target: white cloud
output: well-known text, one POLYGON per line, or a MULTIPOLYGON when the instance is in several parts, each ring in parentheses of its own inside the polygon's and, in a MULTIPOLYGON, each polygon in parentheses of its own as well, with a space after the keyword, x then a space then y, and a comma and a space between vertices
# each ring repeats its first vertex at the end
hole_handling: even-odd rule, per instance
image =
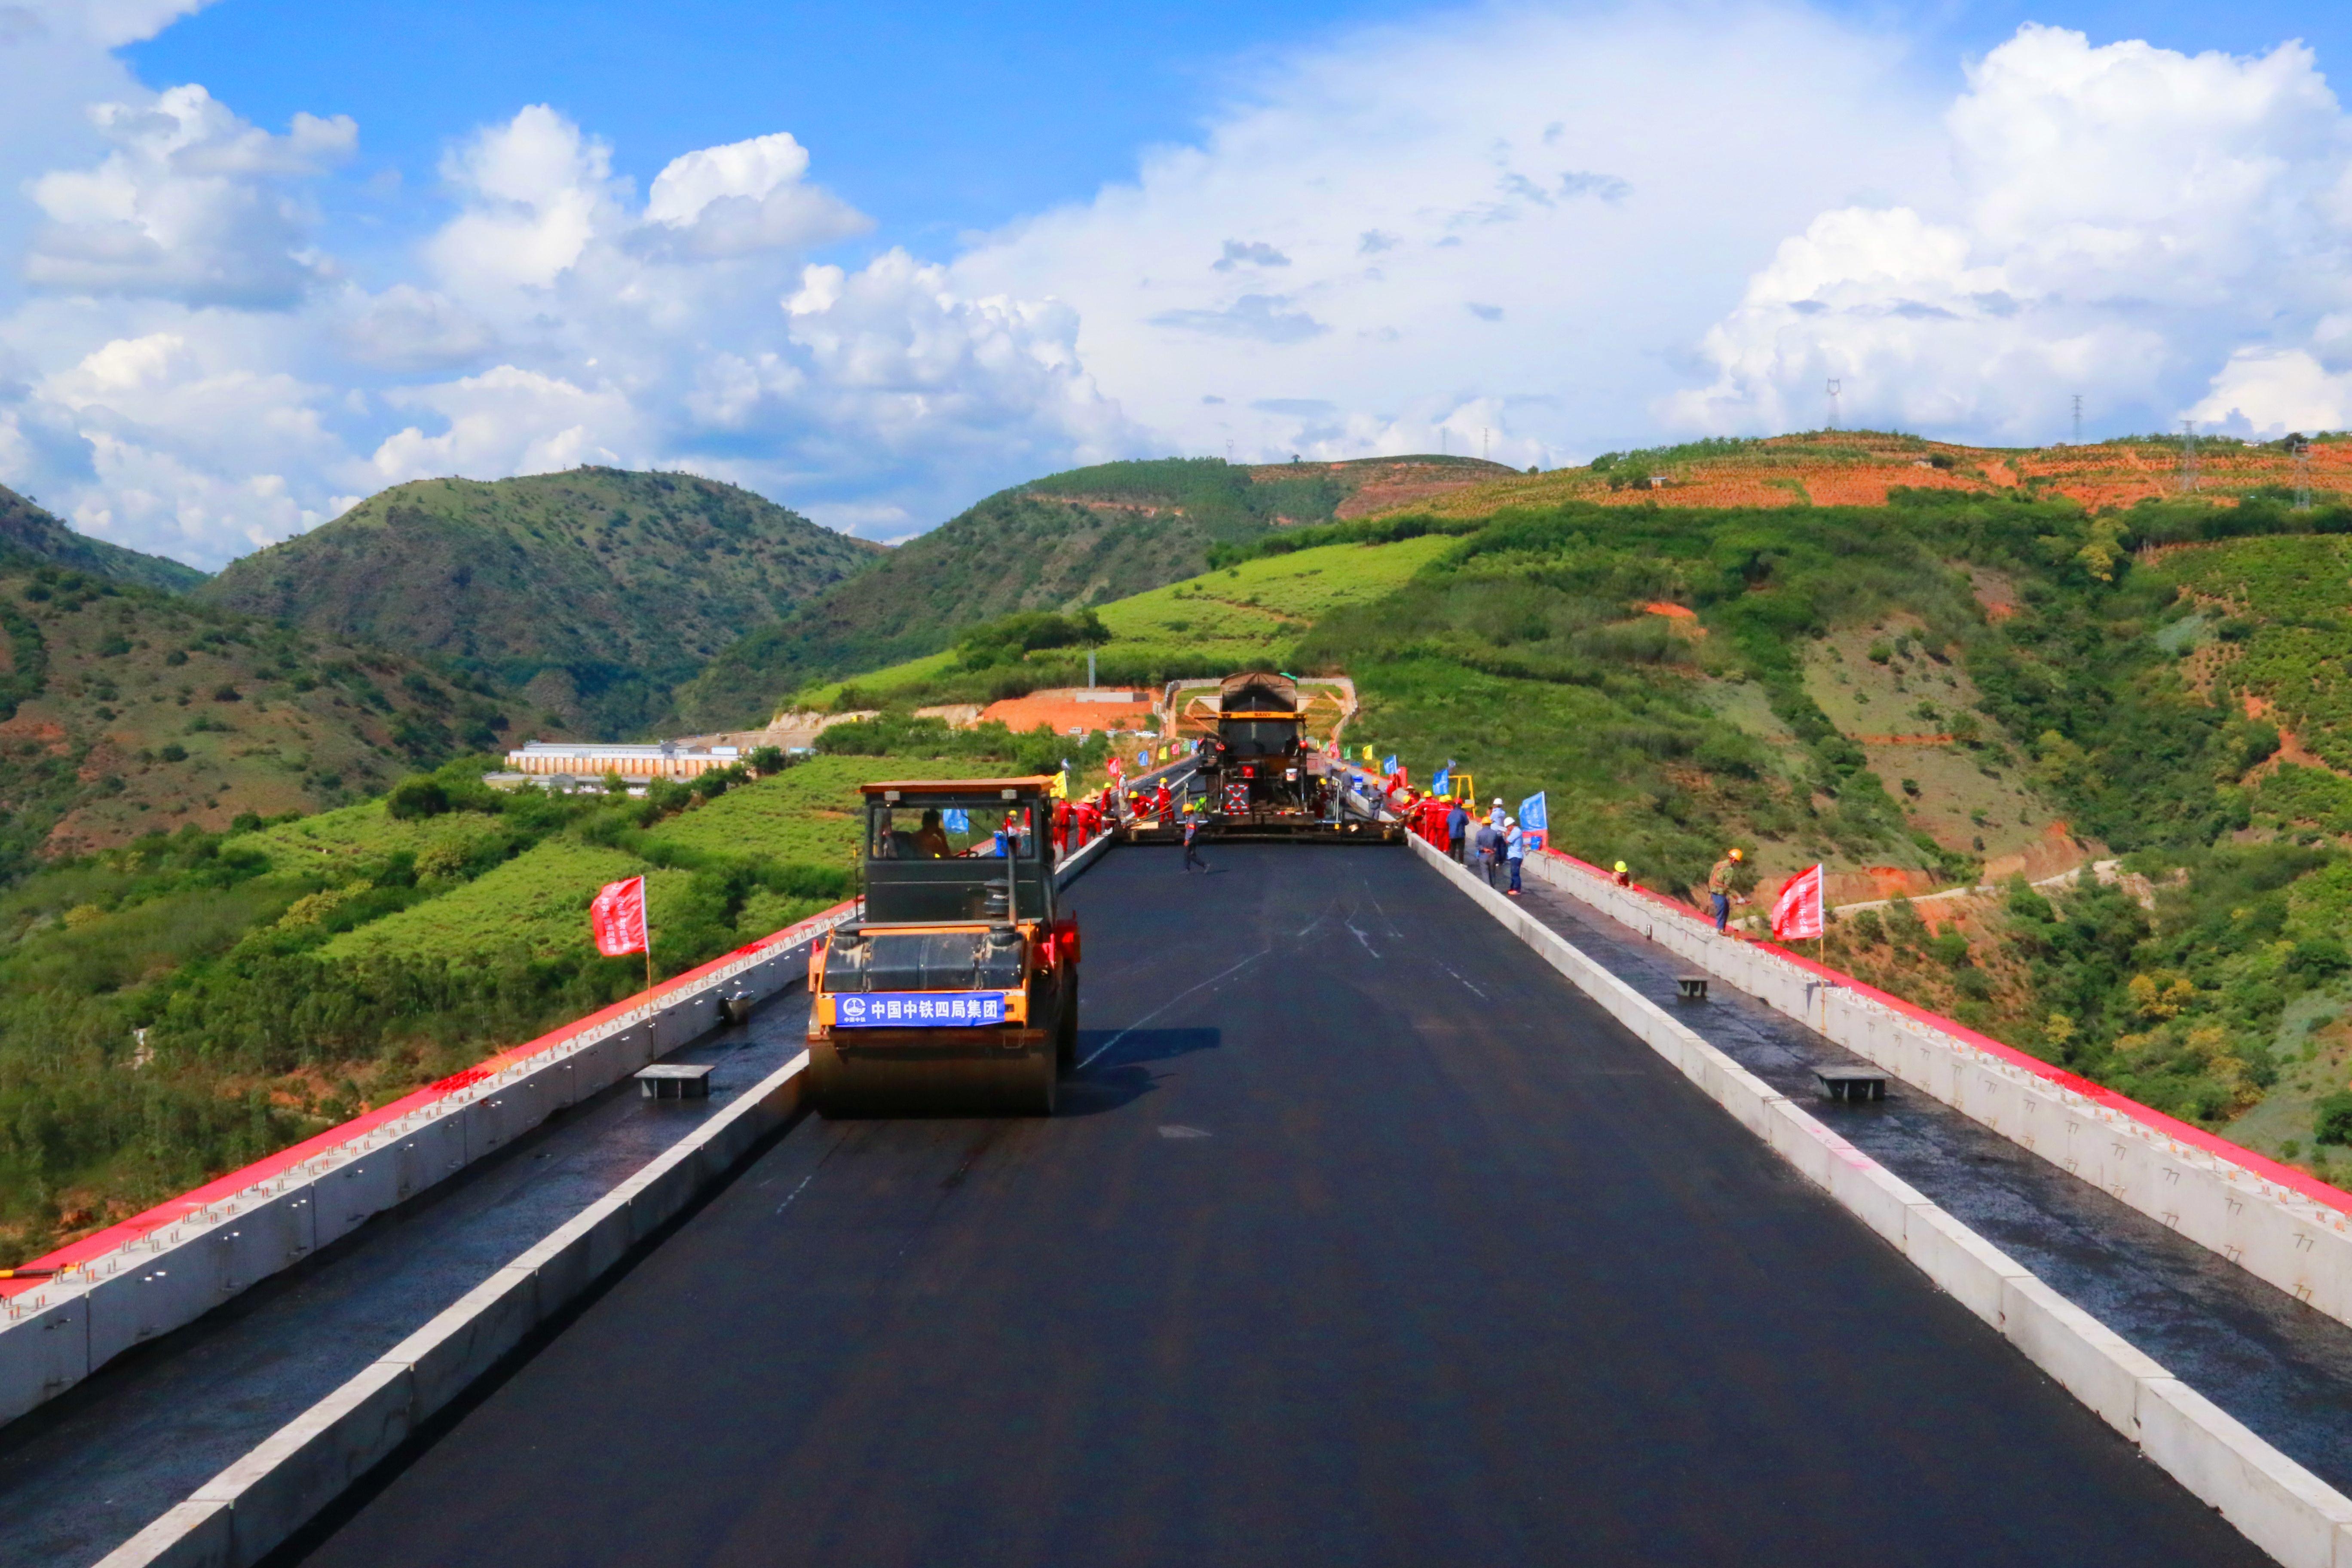
POLYGON ((810 155, 791 134, 782 132, 690 153, 673 160, 653 182, 645 216, 649 230, 662 248, 698 257, 728 257, 771 249, 803 250, 866 232, 872 222, 829 193, 803 183, 810 155))
POLYGON ((154 296, 196 303, 271 308, 292 304, 325 270, 308 247, 309 213, 290 182, 319 174, 351 155, 357 141, 352 121, 298 115, 288 135, 275 136, 242 122, 200 87, 184 85, 143 103, 115 101, 91 105, 88 116, 112 149, 94 168, 53 171, 29 182, 26 193, 47 217, 23 261, 24 276, 36 286, 76 292, 154 296))
POLYGON ((1944 122, 1956 186, 1938 203, 1825 211, 1751 277, 1741 303, 1704 336, 1714 383, 1661 402, 1671 423, 1707 430, 1771 429, 1819 423, 1826 379, 1839 377, 1848 419, 2018 442, 2055 437, 2070 395, 2082 393, 2107 425, 2167 424, 2183 414, 2268 434, 2347 405, 2320 354, 2343 353, 2325 320, 2352 303, 2346 245, 2352 240, 2352 129, 2303 46, 2288 44, 2256 58, 2180 54, 2133 41, 2095 47, 2080 33, 2030 26, 1977 64, 1944 122))
POLYGON ((443 433, 429 436, 414 425, 384 439, 370 459, 383 485, 442 475, 508 475, 554 471, 585 463, 623 464, 647 460, 636 438, 637 416, 626 398, 609 389, 583 387, 552 376, 504 364, 476 377, 406 391, 394 399, 399 406, 428 409, 446 424, 443 433))
POLYGON ((1048 292, 1077 313, 1076 356, 1101 389, 1167 449, 1333 458, 1464 446, 1453 418, 1475 404, 1486 413, 1465 434, 1506 460, 1554 462, 1655 427, 1644 405, 1684 383, 1686 347, 1776 240, 1822 210, 1929 167, 1933 120, 1910 88, 1898 46, 1792 7, 1706 5, 1647 8, 1494 6, 1369 30, 1266 65, 1192 145, 1153 152, 1132 182, 1011 226, 956 261, 953 277, 971 291, 1048 292), (1327 417, 1276 406, 1319 400, 1345 412, 1327 417))
POLYGON ((610 148, 543 104, 526 107, 507 124, 485 128, 445 157, 441 174, 468 204, 467 209, 435 236, 425 250, 429 263, 451 290, 461 294, 548 287, 579 260, 600 228, 619 227, 618 194, 610 173, 610 148))
POLYGON ((2196 57, 2030 26, 1970 67, 1957 96, 1902 39, 1773 0, 1696 0, 1654 7, 1510 4, 1431 15, 1255 59, 1190 144, 1150 151, 1131 178, 937 254, 824 251, 871 226, 813 177, 823 156, 783 130, 673 157, 639 196, 597 134, 541 104, 454 136, 436 194, 369 178, 364 206, 409 239, 367 258, 363 287, 330 254, 310 205, 355 148, 358 127, 306 116, 267 134, 192 84, 150 91, 108 49, 188 8, 175 0, 41 0, 0 24, 1 165, 0 263, 0 477, 114 539, 207 563, 334 514, 388 481, 451 471, 488 478, 588 461, 693 468, 873 535, 905 536, 1003 483, 1098 458, 1176 451, 1334 458, 1436 447, 1549 465, 1683 430, 1762 430, 1818 423, 1833 377, 1849 419, 2023 441, 2057 435, 2074 391, 2110 426, 2189 417, 2250 432, 2352 423, 2352 131, 2305 49, 2196 57))

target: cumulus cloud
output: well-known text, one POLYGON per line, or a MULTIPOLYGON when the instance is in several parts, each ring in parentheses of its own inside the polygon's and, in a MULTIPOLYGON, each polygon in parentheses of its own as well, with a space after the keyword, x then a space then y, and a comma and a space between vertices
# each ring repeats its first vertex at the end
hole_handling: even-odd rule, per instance
POLYGON ((0 0, 0 477, 110 538, 207 564, 329 516, 389 481, 449 471, 490 478, 590 461, 696 468, 876 536, 905 536, 1003 483, 1100 458, 1176 451, 1334 458, 1437 448, 1549 465, 1685 430, 1767 430, 1819 423, 1827 380, 1841 380, 1845 417, 1960 436, 2033 441, 2058 433, 2075 391, 2113 427, 2189 418, 2250 433, 2352 424, 2352 131, 2307 49, 2198 56, 2027 26, 1947 85, 1899 37, 1773 0, 1566 9, 1530 4, 1425 16, 1252 58, 1189 144, 1150 151, 1130 178, 932 255, 846 247, 870 223, 814 178, 822 157, 785 130, 678 154, 640 193, 596 132, 541 103, 453 135, 436 195, 370 197, 406 239, 369 258, 363 287, 331 254, 310 205, 352 155, 360 127, 311 116, 264 132, 193 84, 154 91, 132 79, 110 47, 189 8, 178 0, 0 0))
POLYGON ((322 119, 298 113, 289 133, 276 137, 239 121, 198 85, 164 91, 151 103, 107 102, 91 106, 89 118, 113 149, 93 168, 51 172, 31 182, 26 192, 46 217, 23 261, 24 277, 36 286, 89 293, 156 296, 190 302, 278 309, 294 303, 325 272, 320 259, 307 248, 310 213, 292 187, 349 157, 356 146, 356 125, 347 117, 322 119))
POLYGON ((775 249, 804 250, 866 232, 872 221, 828 192, 803 183, 810 154, 790 133, 779 133, 694 152, 673 160, 653 182, 644 216, 658 247, 699 257, 726 257, 775 249))
POLYGON ((2290 43, 2256 58, 2181 54, 2136 41, 2095 47, 2081 33, 2029 26, 1975 66, 1943 122, 1957 184, 1940 203, 1828 210, 1780 245, 1702 342, 1713 383, 1663 400, 1670 422, 1704 430, 1767 429, 1817 423, 1826 378, 1838 377, 1850 418, 2015 442, 2049 438, 2071 394, 2081 393, 2111 424, 2165 425, 2184 415, 2263 435, 2343 416, 2341 343, 2322 338, 2321 323, 2347 305, 2347 241, 2352 241, 2352 130, 2307 48, 2290 43))
POLYGON ((1167 449, 1339 458, 1480 444, 1513 463, 1554 462, 1654 429, 1647 403, 1686 383, 1690 344, 1779 238, 1860 188, 1897 188, 1933 160, 1934 118, 1906 79, 1899 46, 1799 9, 1711 5, 1690 8, 1496 7, 1370 29, 1261 66, 1211 120, 1197 145, 1153 151, 1132 181, 1008 227, 956 261, 954 274, 975 289, 1049 292, 1077 311, 1076 353, 1099 386, 1167 449), (1334 416, 1201 400, 1240 385, 1274 386, 1337 406, 1334 416), (1185 264, 1206 234, 1223 246, 1208 268, 1185 264))

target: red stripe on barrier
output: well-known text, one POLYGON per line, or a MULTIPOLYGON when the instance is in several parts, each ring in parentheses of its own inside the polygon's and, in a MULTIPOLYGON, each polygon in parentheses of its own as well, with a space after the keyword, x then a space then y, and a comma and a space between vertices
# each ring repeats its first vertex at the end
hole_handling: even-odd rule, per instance
MULTIPOLYGON (((1755 945, 1897 1012, 2129 1118, 2168 1138, 2189 1144, 2329 1209, 2352 1215, 2352 1196, 2304 1172, 2179 1120, 2090 1080, 1775 943, 1754 940, 1755 945)), ((1663 913, 1706 928, 1713 923, 1674 899, 1634 883, 1628 889, 1655 902, 1663 913)), ((1560 851, 1546 848, 1542 853, 1613 886, 1613 877, 1596 867, 1560 851)))
MULTIPOLYGON (((769 948, 788 947, 856 901, 853 900, 746 945, 526 1043, 499 1051, 474 1066, 420 1089, 401 1099, 328 1130, 27 1263, 25 1267, 58 1269, 83 1263, 177 1222, 196 1210, 254 1185, 494 1075, 502 1068, 562 1046, 583 1033, 695 983, 723 966, 769 948)), ((39 1288, 43 1280, 0 1281, 0 1299, 39 1288)))

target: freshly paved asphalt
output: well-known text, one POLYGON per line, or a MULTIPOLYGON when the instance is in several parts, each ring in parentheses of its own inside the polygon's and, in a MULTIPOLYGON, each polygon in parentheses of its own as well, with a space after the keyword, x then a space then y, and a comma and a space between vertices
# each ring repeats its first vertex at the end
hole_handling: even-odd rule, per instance
POLYGON ((1397 1563, 2258 1563, 2267 1560, 1403 851, 1229 846, 1211 849, 1213 875, 1183 877, 1176 851, 1121 849, 1076 886, 1086 935, 1087 1067, 1053 1121, 804 1122, 367 1500, 307 1557, 317 1565, 1397 1563))

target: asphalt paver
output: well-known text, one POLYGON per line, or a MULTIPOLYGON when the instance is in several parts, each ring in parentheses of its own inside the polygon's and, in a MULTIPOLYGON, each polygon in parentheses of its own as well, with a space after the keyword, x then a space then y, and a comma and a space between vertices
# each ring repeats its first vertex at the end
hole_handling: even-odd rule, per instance
POLYGON ((1276 846, 1213 846, 1208 874, 1183 874, 1175 850, 1118 849, 1073 889, 1085 930, 1085 1065, 1054 1120, 803 1121, 509 1376, 359 1496, 304 1552, 320 1568, 584 1565, 1353 1563, 2258 1564, 2256 1550, 1405 851, 1276 846))

